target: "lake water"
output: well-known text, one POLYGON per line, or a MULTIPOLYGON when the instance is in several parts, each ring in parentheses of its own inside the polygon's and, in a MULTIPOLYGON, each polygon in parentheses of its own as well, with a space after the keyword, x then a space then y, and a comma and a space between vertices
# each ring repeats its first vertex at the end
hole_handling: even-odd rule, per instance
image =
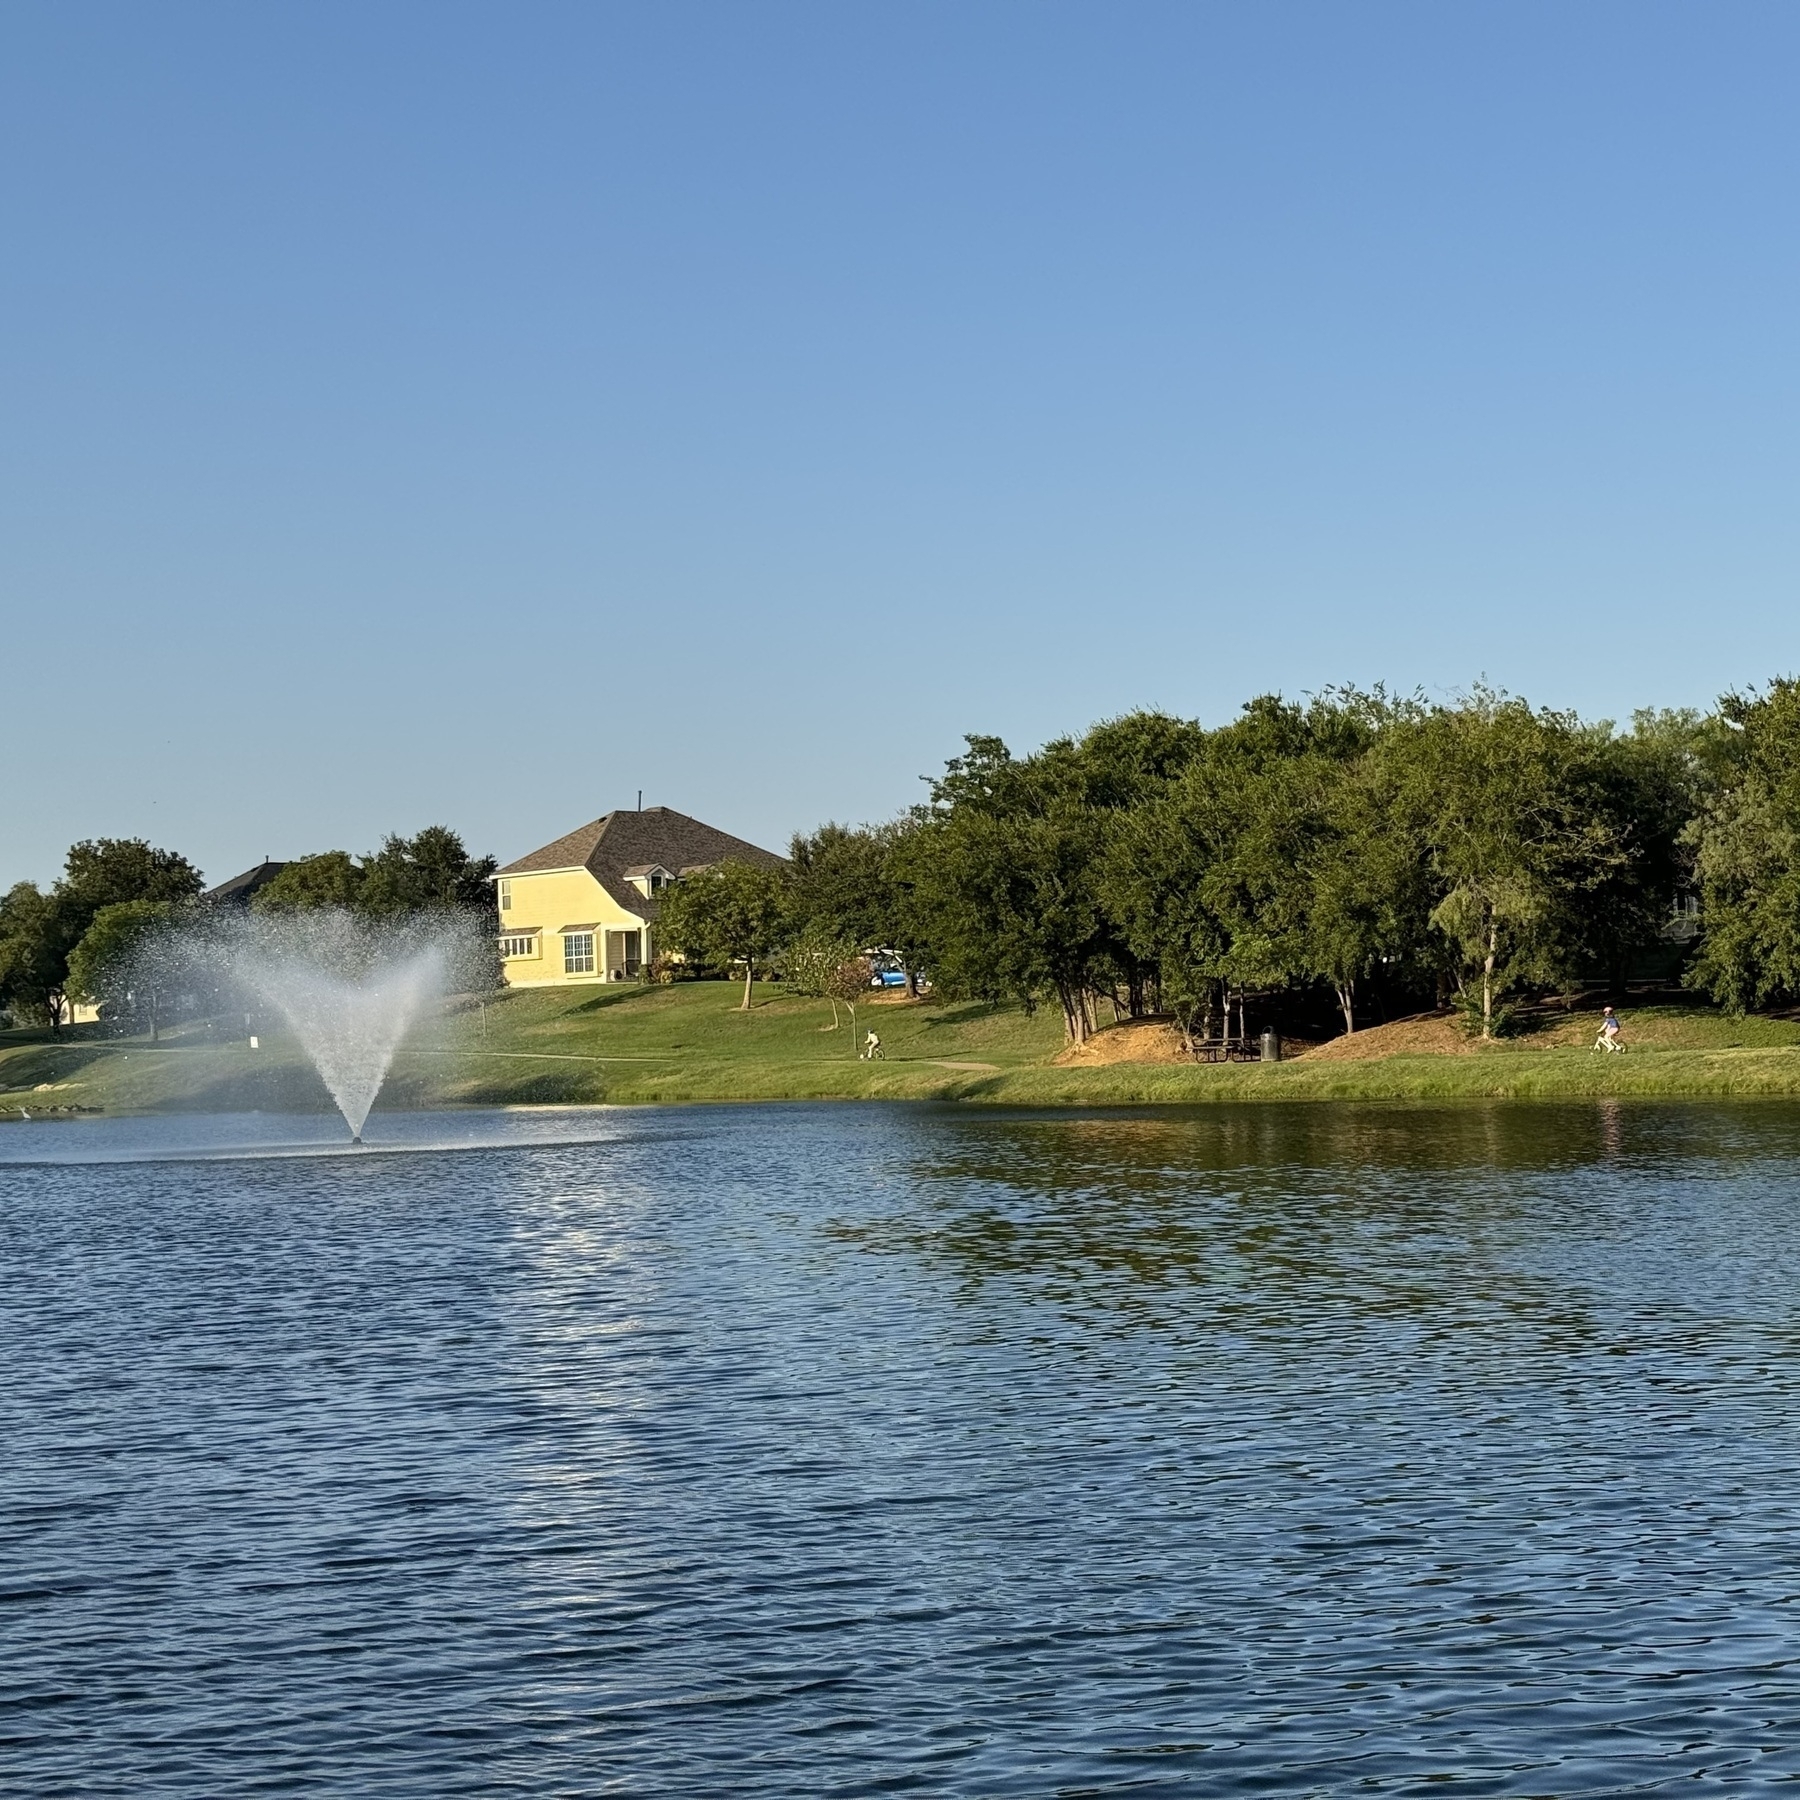
POLYGON ((340 1154, 330 1122, 276 1119, 37 1122, 0 1127, 0 1791, 39 1795, 1197 1795, 1754 1793, 1800 1774, 1800 1108, 1275 1108, 1103 1116, 861 1106, 373 1117, 369 1152, 340 1154))

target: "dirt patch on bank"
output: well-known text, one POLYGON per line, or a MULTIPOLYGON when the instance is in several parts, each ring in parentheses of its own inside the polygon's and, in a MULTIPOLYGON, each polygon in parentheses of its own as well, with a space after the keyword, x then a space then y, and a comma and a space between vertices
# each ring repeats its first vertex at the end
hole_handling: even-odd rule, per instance
MULTIPOLYGON (((1482 1043, 1455 1013, 1423 1013, 1317 1043, 1283 1037, 1282 1060, 1333 1061, 1377 1060, 1400 1055, 1465 1056, 1503 1048, 1510 1050, 1584 1047, 1592 1043, 1599 1024, 1599 1013, 1571 1015, 1548 1011, 1499 1045, 1482 1043)), ((1083 1047, 1067 1047, 1053 1059, 1058 1066, 1103 1066, 1117 1064, 1165 1064, 1189 1061, 1177 1026, 1166 1020, 1125 1021, 1098 1029, 1083 1047)), ((1630 1041, 1655 1041, 1656 1033, 1649 1031, 1630 1041)))
POLYGON ((1373 1060, 1401 1054, 1456 1055, 1473 1053, 1479 1041, 1468 1033, 1457 1016, 1437 1012, 1417 1015, 1338 1037, 1303 1051, 1305 1060, 1373 1060))
MULTIPOLYGON (((1185 1047, 1179 1028, 1166 1018, 1120 1022, 1097 1029, 1084 1046, 1067 1046, 1053 1059, 1054 1065, 1094 1067, 1122 1064, 1159 1064, 1198 1063, 1185 1047)), ((1285 1037, 1281 1038, 1281 1053, 1284 1060, 1292 1060, 1315 1049, 1309 1041, 1285 1037)), ((1257 1039, 1254 1033, 1249 1060, 1256 1061, 1257 1039)))
POLYGON ((1165 1021, 1139 1020, 1122 1022, 1099 1029, 1082 1046, 1068 1046, 1053 1059, 1057 1066, 1100 1066, 1124 1063, 1174 1063, 1187 1060, 1178 1028, 1165 1021))
MULTIPOLYGON (((1592 1003, 1568 1011, 1560 1001, 1521 1006, 1506 1037, 1486 1044, 1451 1011, 1422 1013, 1316 1043, 1282 1037, 1282 1060, 1331 1061, 1375 1061, 1397 1056, 1455 1056, 1593 1049, 1603 1015, 1592 1003)), ((1627 1004, 1621 1007, 1625 1049, 1717 1049, 1797 1047, 1784 1020, 1774 1016, 1733 1023, 1703 1008, 1627 1004)), ((1064 1049, 1054 1060, 1060 1066, 1099 1067, 1116 1064, 1168 1064, 1188 1061, 1177 1026, 1165 1019, 1122 1022, 1099 1029, 1084 1047, 1064 1049)))

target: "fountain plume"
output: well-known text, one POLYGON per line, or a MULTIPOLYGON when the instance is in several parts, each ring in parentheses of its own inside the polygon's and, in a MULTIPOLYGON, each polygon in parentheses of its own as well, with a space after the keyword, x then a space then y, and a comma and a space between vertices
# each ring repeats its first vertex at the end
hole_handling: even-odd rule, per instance
POLYGON ((215 993, 214 1005, 244 1003, 276 1012, 286 1022, 357 1141, 406 1033, 433 999, 459 984, 481 986, 480 949, 491 942, 474 919, 455 913, 427 913, 374 921, 335 907, 300 911, 190 919, 142 948, 140 972, 154 962, 165 985, 180 968, 182 983, 215 993))
POLYGON ((240 946, 233 970, 244 987, 283 1015, 358 1141, 400 1042, 426 1002, 444 989, 450 960, 446 943, 434 940, 406 955, 388 954, 348 914, 296 914, 240 946))

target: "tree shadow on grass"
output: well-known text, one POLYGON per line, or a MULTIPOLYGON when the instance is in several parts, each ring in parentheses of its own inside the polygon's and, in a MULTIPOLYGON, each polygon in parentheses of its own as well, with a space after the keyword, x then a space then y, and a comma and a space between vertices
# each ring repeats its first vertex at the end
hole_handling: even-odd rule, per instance
POLYGON ((566 1009, 564 1016, 593 1013, 637 999, 645 998, 655 990, 634 984, 621 984, 616 987, 599 989, 592 997, 566 1009))
POLYGON ((994 1017, 1001 1010, 996 1004, 982 1001, 970 1001, 941 1006, 933 1005, 920 1016, 920 1028, 927 1031, 944 1027, 958 1027, 994 1017))
POLYGON ((59 1044, 46 1042, 24 1051, 16 1051, 0 1063, 0 1090, 26 1090, 43 1083, 58 1083, 79 1076, 115 1052, 97 1043, 65 1042, 59 1044))

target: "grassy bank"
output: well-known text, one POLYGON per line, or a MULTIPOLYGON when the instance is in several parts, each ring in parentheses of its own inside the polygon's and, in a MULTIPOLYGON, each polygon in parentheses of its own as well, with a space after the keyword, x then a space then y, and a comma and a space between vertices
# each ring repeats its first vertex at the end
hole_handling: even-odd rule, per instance
MULTIPOLYGON (((1440 1033, 1437 1050, 1349 1056, 1322 1051, 1273 1066, 1124 1062, 1061 1067, 1058 1019, 1005 1006, 877 1004, 860 1008, 856 1030, 832 1028, 829 1007, 760 989, 751 1012, 737 1011, 731 984, 686 984, 668 989, 627 988, 514 994, 426 1019, 399 1052, 381 1101, 384 1106, 866 1098, 954 1100, 1036 1106, 1253 1101, 1722 1096, 1800 1096, 1800 1024, 1784 1020, 1730 1020, 1703 1008, 1650 1008, 1631 1017, 1632 1051, 1620 1057, 1593 1053, 1593 1019, 1572 1015, 1517 1041, 1478 1049, 1440 1033), (854 1041, 873 1022, 884 1040, 886 1060, 858 1061, 854 1041)), ((56 1041, 36 1033, 0 1034, 0 1116, 74 1111, 317 1110, 329 1105, 316 1075, 280 1026, 259 1021, 260 1049, 192 1027, 155 1046, 83 1029, 56 1041)), ((1369 1034, 1368 1049, 1416 1042, 1397 1026, 1391 1039, 1369 1034)))

